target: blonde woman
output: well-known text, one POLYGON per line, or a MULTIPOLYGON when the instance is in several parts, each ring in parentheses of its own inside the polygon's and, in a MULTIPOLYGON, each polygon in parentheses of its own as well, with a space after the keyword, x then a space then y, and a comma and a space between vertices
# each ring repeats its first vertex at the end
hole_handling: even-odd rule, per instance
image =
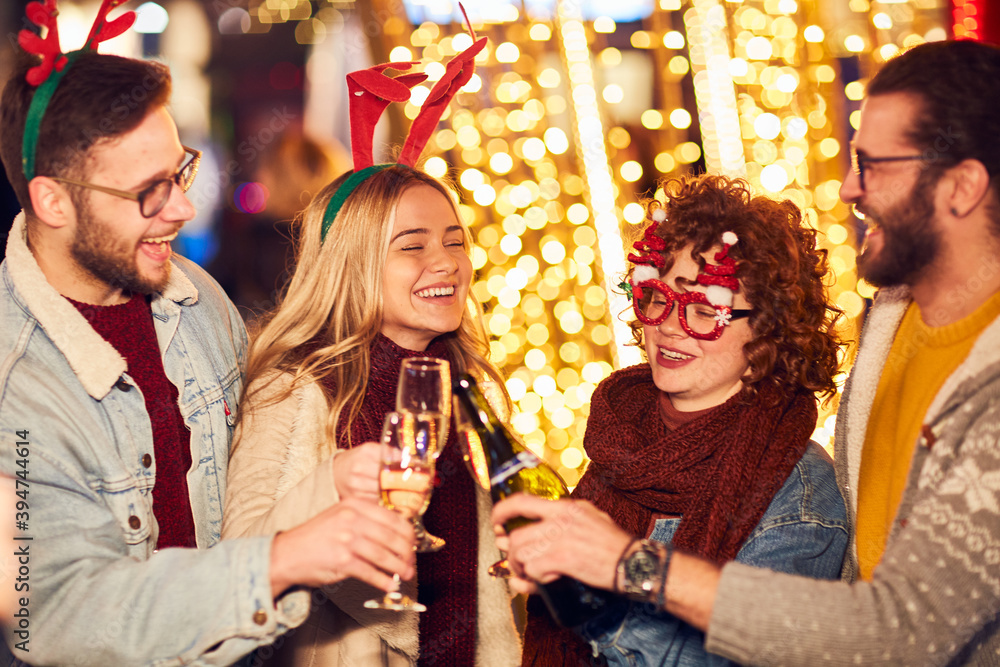
MULTIPOLYGON (((249 353, 246 392, 229 469, 223 536, 270 534, 292 527, 349 496, 378 502, 378 436, 385 413, 393 409, 400 362, 411 355, 447 358, 454 373, 468 372, 503 385, 500 375, 487 359, 488 346, 478 305, 471 299, 470 236, 457 211, 453 193, 439 181, 406 165, 372 166, 336 209, 347 174, 321 191, 301 216, 296 269, 280 305, 256 336, 249 353)), ((520 647, 513 623, 507 584, 489 577, 485 569, 499 557, 489 520, 490 500, 465 471, 453 431, 438 462, 438 480, 424 521, 429 532, 445 539, 447 546, 438 553, 417 554, 419 586, 407 581, 403 589, 429 607, 424 614, 363 609, 363 603, 378 591, 353 579, 315 593, 311 617, 278 648, 269 665, 370 665, 455 664, 509 667, 518 664, 520 647)))

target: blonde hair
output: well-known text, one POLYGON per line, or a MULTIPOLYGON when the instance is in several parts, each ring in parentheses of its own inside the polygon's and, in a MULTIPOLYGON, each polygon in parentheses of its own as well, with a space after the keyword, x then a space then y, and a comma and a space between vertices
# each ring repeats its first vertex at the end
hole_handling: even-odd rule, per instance
MULTIPOLYGON (((371 370, 370 345, 381 329, 383 318, 383 274, 398 202, 409 188, 429 185, 448 199, 464 231, 467 247, 471 247, 471 236, 458 211, 452 190, 424 172, 404 166, 391 166, 368 177, 348 197, 322 242, 320 232, 327 204, 350 171, 323 188, 300 215, 296 245, 296 269, 273 314, 261 325, 249 349, 244 405, 252 405, 252 399, 278 376, 262 381, 273 370, 294 374, 290 386, 264 404, 284 401, 298 386, 330 378, 337 391, 334 396, 324 388, 330 408, 326 425, 327 439, 337 443, 342 419, 349 446, 351 425, 360 413, 371 370)), ((509 401, 500 372, 488 360, 489 346, 482 320, 482 311, 470 292, 459 329, 445 335, 445 342, 453 358, 452 372, 486 376, 500 383, 509 409, 509 401)))

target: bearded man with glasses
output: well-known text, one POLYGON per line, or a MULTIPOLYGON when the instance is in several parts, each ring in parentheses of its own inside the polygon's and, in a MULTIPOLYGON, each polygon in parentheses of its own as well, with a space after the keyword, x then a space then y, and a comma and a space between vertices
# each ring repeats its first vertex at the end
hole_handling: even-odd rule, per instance
MULTIPOLYGON (((16 217, 0 272, 0 469, 15 479, 24 510, 17 526, 25 575, 20 621, 4 625, 6 646, 0 647, 0 662, 82 666, 173 664, 227 665, 305 620, 310 594, 294 587, 330 585, 352 576, 379 586, 384 566, 408 579, 414 574, 413 533, 406 519, 372 503, 342 502, 283 534, 224 541, 220 539, 229 449, 242 389, 247 336, 238 312, 216 283, 199 267, 172 252, 171 243, 196 210, 186 195, 198 171, 200 151, 183 146, 166 106, 170 93, 170 72, 161 64, 99 54, 88 48, 62 56, 24 62, 6 85, 0 105, 0 157, 24 211, 16 217)), ((28 17, 38 24, 52 4, 31 3, 28 17)), ((99 25, 92 32, 101 39, 119 19, 99 25)), ((22 45, 50 44, 22 32, 22 45)))

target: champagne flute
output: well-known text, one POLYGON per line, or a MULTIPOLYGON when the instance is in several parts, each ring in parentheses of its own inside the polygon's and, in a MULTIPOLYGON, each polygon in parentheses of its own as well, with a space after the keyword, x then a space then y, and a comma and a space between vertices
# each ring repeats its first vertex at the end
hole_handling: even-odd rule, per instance
MULTIPOLYGON (((432 458, 428 456, 426 447, 419 444, 427 439, 426 428, 422 437, 414 415, 407 413, 391 412, 386 415, 381 440, 381 452, 382 466, 379 476, 381 503, 384 507, 399 513, 413 522, 426 508, 429 502, 434 471, 432 458)), ((394 573, 393 578, 396 589, 385 594, 382 599, 367 600, 363 606, 372 609, 385 609, 395 611, 426 611, 426 607, 399 591, 400 581, 398 573, 394 573)))
MULTIPOLYGON (((413 414, 419 427, 416 432, 428 435, 424 442, 431 460, 436 462, 447 441, 452 408, 450 366, 446 360, 427 357, 414 357, 403 360, 397 391, 397 411, 413 414)), ((423 525, 421 512, 416 515, 414 523, 418 541, 416 550, 421 553, 438 551, 446 545, 444 540, 427 532, 423 525)))

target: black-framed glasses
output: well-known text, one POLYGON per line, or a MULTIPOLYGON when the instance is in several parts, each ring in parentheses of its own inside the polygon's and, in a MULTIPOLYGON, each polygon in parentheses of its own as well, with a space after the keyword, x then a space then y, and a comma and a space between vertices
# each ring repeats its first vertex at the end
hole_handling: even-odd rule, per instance
POLYGON ((694 291, 678 293, 674 291, 665 283, 656 279, 641 281, 632 288, 634 310, 638 319, 645 324, 655 326, 666 320, 674 310, 675 304, 680 304, 679 319, 682 329, 691 337, 703 340, 717 340, 732 320, 747 317, 753 313, 753 309, 734 309, 730 307, 711 304, 704 292, 694 291))
POLYGON ((921 155, 878 157, 872 157, 865 155, 859 155, 856 149, 852 146, 850 150, 851 164, 852 169, 859 179, 860 189, 865 191, 865 171, 868 165, 886 162, 895 162, 919 160, 923 160, 925 156, 921 155))
POLYGON ((174 174, 167 178, 155 181, 148 187, 137 193, 128 192, 80 181, 58 177, 49 177, 54 181, 95 190, 111 195, 139 202, 141 216, 150 218, 158 214, 166 205, 170 197, 174 184, 181 188, 182 192, 187 192, 193 183, 199 167, 202 153, 198 150, 184 146, 184 151, 192 157, 174 174))

